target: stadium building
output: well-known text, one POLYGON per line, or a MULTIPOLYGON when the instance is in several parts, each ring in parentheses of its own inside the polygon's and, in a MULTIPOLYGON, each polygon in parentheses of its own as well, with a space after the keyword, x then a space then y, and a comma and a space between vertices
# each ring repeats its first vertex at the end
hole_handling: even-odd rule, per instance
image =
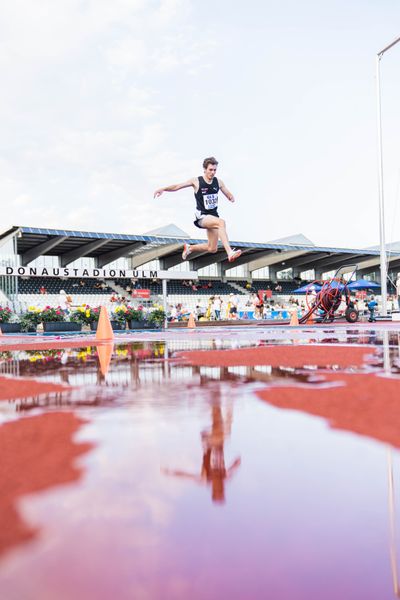
MULTIPOLYGON (((233 246, 242 250, 242 256, 233 264, 229 263, 223 247, 215 254, 206 253, 194 256, 191 260, 183 262, 181 257, 183 242, 202 243, 204 239, 193 239, 173 224, 141 235, 118 234, 15 226, 0 234, 0 302, 23 308, 39 302, 44 289, 47 304, 56 305, 61 289, 72 296, 75 303, 100 304, 113 293, 124 296, 136 289, 149 290, 151 299, 162 296, 162 279, 168 279, 168 303, 184 302, 189 308, 210 295, 249 294, 249 281, 254 291, 271 289, 273 295, 288 296, 305 281, 326 278, 342 265, 357 265, 357 276, 379 282, 380 257, 378 248, 361 249, 318 246, 301 234, 265 243, 243 242, 232 242, 233 246), (190 283, 185 275, 189 271, 198 277, 190 283)), ((391 246, 387 253, 389 278, 393 282, 400 267, 400 248, 398 244, 391 246)), ((389 294, 394 291, 393 284, 389 283, 389 294)))

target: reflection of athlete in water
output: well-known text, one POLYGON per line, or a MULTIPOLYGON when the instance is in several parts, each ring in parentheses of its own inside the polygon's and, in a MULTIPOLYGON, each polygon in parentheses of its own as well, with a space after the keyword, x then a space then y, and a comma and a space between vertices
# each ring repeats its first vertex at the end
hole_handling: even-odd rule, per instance
POLYGON ((165 474, 188 479, 201 483, 211 485, 212 497, 213 502, 220 503, 225 503, 225 482, 230 480, 235 472, 241 464, 241 460, 239 456, 234 460, 230 467, 226 467, 224 453, 224 445, 226 438, 230 435, 232 419, 232 413, 229 409, 227 416, 223 418, 221 407, 219 403, 212 406, 212 424, 211 429, 203 431, 201 435, 203 450, 202 464, 200 475, 178 470, 162 469, 165 474))
POLYGON ((233 194, 228 190, 222 180, 215 177, 217 169, 218 163, 214 157, 204 159, 203 163, 204 175, 190 179, 183 183, 172 185, 158 189, 154 192, 154 197, 157 198, 165 191, 173 192, 188 187, 193 187, 196 201, 196 206, 195 219, 194 223, 197 227, 207 229, 208 243, 191 245, 185 243, 182 257, 185 261, 192 252, 206 252, 217 253, 218 239, 220 239, 227 253, 229 262, 235 261, 241 254, 241 250, 235 250, 231 248, 227 234, 225 221, 219 217, 217 210, 218 206, 218 193, 220 189, 230 202, 235 202, 233 194))

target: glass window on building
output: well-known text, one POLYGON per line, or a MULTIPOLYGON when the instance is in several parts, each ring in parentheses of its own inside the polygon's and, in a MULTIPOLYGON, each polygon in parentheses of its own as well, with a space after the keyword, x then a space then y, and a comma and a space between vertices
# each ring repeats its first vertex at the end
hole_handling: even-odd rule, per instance
POLYGON ((252 279, 256 279, 265 280, 270 278, 270 274, 269 269, 268 267, 264 267, 253 271, 251 272, 252 279))
POLYGON ((315 280, 315 273, 314 269, 310 269, 306 271, 302 271, 300 274, 300 278, 303 280, 307 281, 311 281, 315 280))
POLYGON ((293 270, 292 268, 288 268, 281 271, 277 272, 277 279, 280 280, 289 280, 293 278, 293 270))

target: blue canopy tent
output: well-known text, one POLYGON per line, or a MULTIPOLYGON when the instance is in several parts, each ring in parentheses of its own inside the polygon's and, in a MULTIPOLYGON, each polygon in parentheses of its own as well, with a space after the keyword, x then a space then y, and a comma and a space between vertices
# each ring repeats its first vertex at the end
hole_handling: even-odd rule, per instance
POLYGON ((353 282, 348 285, 348 289, 356 291, 357 290, 375 289, 380 287, 380 285, 372 281, 370 281, 365 279, 361 279, 353 282))
POLYGON ((330 288, 333 289, 339 288, 339 290, 343 290, 345 286, 343 284, 336 280, 332 280, 331 282, 330 280, 330 288))
POLYGON ((301 294, 301 293, 305 294, 306 292, 311 290, 316 292, 320 291, 322 287, 320 284, 316 283, 314 283, 311 287, 310 284, 305 285, 293 291, 292 293, 297 293, 301 294))

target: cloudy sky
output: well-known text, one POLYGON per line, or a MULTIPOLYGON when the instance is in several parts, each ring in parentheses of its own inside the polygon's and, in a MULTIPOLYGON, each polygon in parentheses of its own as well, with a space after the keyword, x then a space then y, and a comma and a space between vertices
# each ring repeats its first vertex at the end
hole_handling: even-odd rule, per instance
MULTIPOLYGON (((191 190, 185 190, 153 200, 154 189, 200 174, 203 157, 215 154, 220 162, 219 174, 236 197, 235 205, 221 200, 220 213, 227 219, 230 238, 245 241, 266 241, 301 232, 318 244, 359 247, 379 243, 378 215, 375 68, 375 53, 400 35, 400 3, 396 0, 308 0, 254 1, 240 2, 199 0, 16 0, 2 5, 0 24, 0 68, 2 87, 0 98, 0 192, 2 231, 11 224, 113 232, 140 233, 173 222, 193 236, 199 233, 192 224, 194 204, 191 190)), ((400 44, 383 57, 382 83, 387 241, 400 240, 400 77, 400 44)))

